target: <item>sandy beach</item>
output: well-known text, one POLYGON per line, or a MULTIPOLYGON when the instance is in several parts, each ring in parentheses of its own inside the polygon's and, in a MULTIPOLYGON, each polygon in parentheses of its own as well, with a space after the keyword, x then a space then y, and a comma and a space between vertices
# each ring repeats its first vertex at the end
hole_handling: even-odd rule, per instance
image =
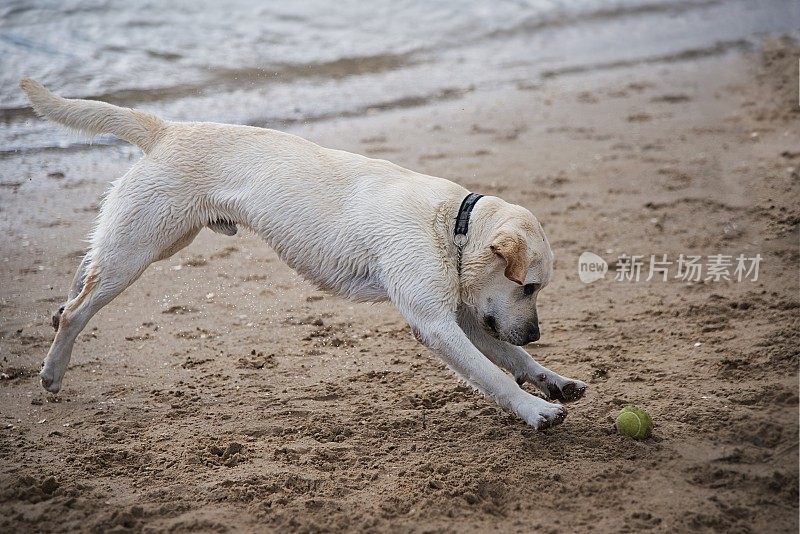
POLYGON ((548 72, 538 82, 482 88, 391 109, 289 125, 289 131, 330 147, 357 152, 459 182, 473 191, 496 195, 529 208, 542 221, 557 257, 555 279, 539 297, 542 340, 526 347, 542 364, 590 384, 586 397, 571 406, 564 425, 539 433, 461 384, 418 342, 392 306, 356 304, 318 291, 286 267, 266 245, 252 235, 226 237, 204 230, 190 247, 150 268, 140 280, 94 318, 76 346, 63 389, 56 397, 41 390, 36 374, 53 337, 50 317, 65 296, 104 191, 140 156, 135 148, 119 144, 6 153, 0 160, 0 260, 0 531, 188 532, 327 531, 454 532, 690 531, 798 532, 798 283, 800 200, 800 119, 797 45, 773 38, 760 46, 548 72), (613 279, 619 255, 761 255, 758 279, 687 282, 677 279, 628 282, 613 279), (617 435, 613 421, 620 408, 631 403, 647 408, 656 423, 652 438, 639 442, 617 435), (585 285, 578 278, 578 256, 593 251, 611 264, 606 279, 585 285))

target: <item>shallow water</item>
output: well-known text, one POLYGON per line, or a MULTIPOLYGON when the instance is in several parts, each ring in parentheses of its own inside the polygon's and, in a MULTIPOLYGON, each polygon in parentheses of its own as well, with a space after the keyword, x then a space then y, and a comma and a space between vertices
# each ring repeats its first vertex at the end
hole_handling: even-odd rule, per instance
POLYGON ((255 0, 213 1, 74 1, 20 0, 0 4, 0 152, 9 153, 84 142, 76 136, 33 118, 17 85, 20 76, 36 77, 64 96, 89 97, 152 110, 174 119, 227 121, 281 127, 290 123, 364 114, 456 97, 467 91, 505 84, 537 84, 542 77, 635 61, 670 61, 684 54, 714 54, 755 44, 766 34, 797 34, 800 29, 800 5, 794 0, 741 1, 575 0, 495 0, 426 2, 422 0, 361 2, 352 0, 261 3, 255 0))

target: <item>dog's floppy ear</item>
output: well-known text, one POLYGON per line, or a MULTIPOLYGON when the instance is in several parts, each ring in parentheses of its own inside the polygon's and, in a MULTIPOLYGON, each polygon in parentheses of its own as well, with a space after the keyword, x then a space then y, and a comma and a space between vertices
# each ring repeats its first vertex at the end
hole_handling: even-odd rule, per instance
POLYGON ((518 284, 522 285, 526 276, 529 264, 527 256, 527 246, 524 240, 520 236, 512 234, 506 231, 501 231, 495 238, 490 246, 491 250, 506 261, 505 276, 518 284))

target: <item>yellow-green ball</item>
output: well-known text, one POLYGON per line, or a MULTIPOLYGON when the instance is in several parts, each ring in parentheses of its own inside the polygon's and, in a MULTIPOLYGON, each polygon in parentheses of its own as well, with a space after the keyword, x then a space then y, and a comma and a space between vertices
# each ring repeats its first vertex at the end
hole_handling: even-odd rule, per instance
POLYGON ((643 410, 634 406, 629 406, 624 408, 616 418, 616 427, 618 432, 623 435, 639 440, 647 438, 650 434, 652 430, 652 418, 643 410))

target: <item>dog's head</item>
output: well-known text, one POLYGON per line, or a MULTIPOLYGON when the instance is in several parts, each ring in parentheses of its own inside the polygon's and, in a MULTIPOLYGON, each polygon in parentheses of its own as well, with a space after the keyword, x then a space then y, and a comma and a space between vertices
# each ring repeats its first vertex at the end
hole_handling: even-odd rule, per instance
POLYGON ((548 284, 552 275, 554 256, 541 225, 531 212, 519 206, 507 203, 494 197, 488 197, 486 204, 481 211, 482 216, 477 221, 479 229, 469 255, 465 254, 462 275, 465 302, 474 310, 478 320, 493 337, 517 345, 523 345, 538 340, 540 336, 536 301, 539 291, 548 284))

